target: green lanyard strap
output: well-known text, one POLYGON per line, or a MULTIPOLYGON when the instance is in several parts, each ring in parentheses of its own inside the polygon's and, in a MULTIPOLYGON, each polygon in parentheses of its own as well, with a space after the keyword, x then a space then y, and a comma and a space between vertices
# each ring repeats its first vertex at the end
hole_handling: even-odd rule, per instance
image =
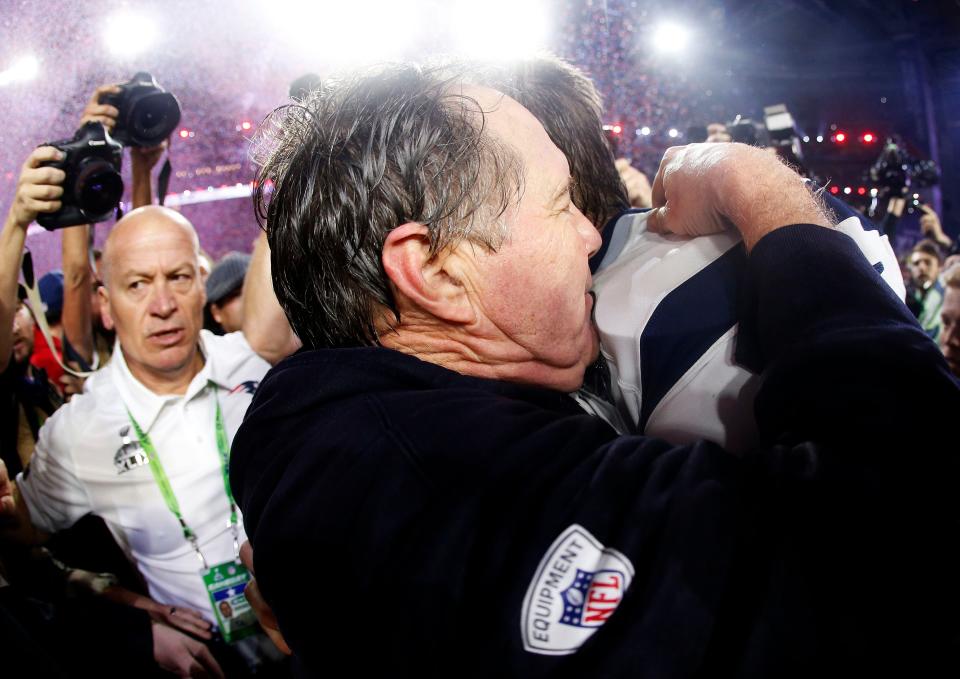
MULTIPOLYGON (((193 548, 205 569, 210 568, 200 549, 197 535, 187 523, 181 512, 179 503, 151 439, 142 429, 127 408, 127 413, 142 448, 147 455, 149 466, 166 505, 179 522, 185 538, 193 548)), ((220 459, 223 482, 230 508, 229 525, 233 532, 235 551, 239 556, 238 521, 235 501, 229 483, 229 445, 218 398, 216 404, 215 429, 216 441, 220 459)), ((210 387, 217 389, 211 382, 210 387)))

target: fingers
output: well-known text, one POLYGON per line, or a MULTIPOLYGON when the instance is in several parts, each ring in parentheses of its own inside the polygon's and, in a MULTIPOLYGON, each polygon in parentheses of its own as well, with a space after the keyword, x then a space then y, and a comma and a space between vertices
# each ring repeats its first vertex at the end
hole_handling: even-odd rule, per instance
POLYGON ((83 115, 80 121, 81 126, 90 122, 100 122, 108 131, 112 131, 116 123, 116 119, 112 117, 92 115, 83 115))
POLYGON ((252 575, 254 574, 253 561, 253 550, 252 546, 248 540, 245 540, 241 546, 239 555, 242 563, 252 575))
POLYGON ((211 624, 206 620, 196 611, 186 608, 177 607, 170 611, 165 617, 166 622, 171 625, 201 638, 210 640, 212 637, 211 628, 211 624))
POLYGON ((0 459, 0 514, 11 515, 17 510, 13 496, 13 486, 8 471, 4 462, 0 459))
POLYGON ((200 666, 201 674, 195 674, 191 673, 191 676, 212 677, 219 679, 224 679, 225 676, 221 668, 205 644, 199 644, 199 648, 191 650, 200 666))
MULTIPOLYGON (((244 593, 262 627, 276 647, 286 655, 291 655, 292 651, 288 645, 279 629, 279 625, 272 610, 263 598, 260 592, 255 580, 251 580, 245 588, 244 593)), ((241 547, 241 559, 243 551, 241 547)))
POLYGON ((88 106, 99 105, 102 96, 106 94, 112 94, 121 92, 121 88, 115 84, 108 84, 97 87, 88 103, 88 106))
POLYGON ((39 167, 41 163, 64 160, 64 153, 58 149, 52 146, 42 146, 35 149, 26 160, 22 168, 22 172, 39 167))
POLYGON ((929 206, 925 204, 921 203, 919 206, 922 211, 927 215, 937 217, 936 212, 929 206))

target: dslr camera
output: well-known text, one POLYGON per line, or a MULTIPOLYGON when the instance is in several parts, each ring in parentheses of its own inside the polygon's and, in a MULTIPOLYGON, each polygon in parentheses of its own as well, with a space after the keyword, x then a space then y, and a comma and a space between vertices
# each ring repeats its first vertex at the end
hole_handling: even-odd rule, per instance
POLYGON ((119 112, 113 134, 113 138, 125 146, 148 147, 158 146, 167 138, 180 122, 181 114, 180 104, 174 95, 165 91, 151 74, 139 71, 130 81, 119 86, 121 92, 105 94, 100 97, 100 103, 115 106, 119 112))
POLYGON ((39 213, 37 221, 40 225, 49 230, 81 224, 100 222, 110 218, 121 199, 124 187, 120 173, 122 154, 122 145, 114 141, 100 122, 89 122, 82 126, 72 139, 43 144, 56 147, 66 155, 62 161, 43 162, 43 166, 55 167, 64 171, 66 175, 63 184, 62 206, 56 213, 39 213))

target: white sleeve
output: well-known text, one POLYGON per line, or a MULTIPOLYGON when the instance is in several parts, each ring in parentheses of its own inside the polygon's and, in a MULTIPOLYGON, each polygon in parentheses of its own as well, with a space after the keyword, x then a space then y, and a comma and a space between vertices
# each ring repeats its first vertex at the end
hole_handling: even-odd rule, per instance
POLYGON ((900 268, 899 263, 886 235, 882 236, 877 231, 866 231, 856 216, 842 220, 836 228, 853 239, 869 262, 880 274, 883 279, 901 300, 905 300, 906 292, 900 268))
POLYGON ((27 504, 33 524, 42 531, 52 533, 68 528, 85 515, 92 511, 88 493, 76 475, 70 446, 80 442, 79 432, 72 431, 70 414, 72 409, 64 407, 49 418, 40 430, 35 450, 27 468, 17 476, 17 485, 21 496, 27 504))

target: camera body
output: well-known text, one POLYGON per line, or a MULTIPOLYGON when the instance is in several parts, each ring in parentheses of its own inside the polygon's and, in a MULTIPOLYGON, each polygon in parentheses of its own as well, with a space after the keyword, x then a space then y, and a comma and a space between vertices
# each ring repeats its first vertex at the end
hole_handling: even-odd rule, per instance
POLYGON ((939 183, 940 177, 939 169, 933 160, 918 160, 907 151, 902 141, 895 136, 888 139, 881 153, 869 171, 869 176, 871 180, 893 194, 906 194, 910 188, 918 189, 931 187, 939 183))
POLYGON ((138 72, 130 81, 119 86, 121 91, 117 93, 110 93, 101 96, 100 103, 112 105, 118 109, 117 123, 113 131, 113 138, 125 146, 150 147, 157 146, 165 140, 179 124, 181 116, 180 104, 174 95, 164 90, 152 75, 146 72, 138 72))
POLYGON ((102 124, 98 122, 89 122, 82 126, 72 139, 48 143, 43 145, 54 146, 65 154, 64 160, 45 162, 43 166, 55 167, 64 171, 66 175, 63 185, 62 206, 56 213, 39 213, 37 221, 40 225, 49 230, 81 224, 100 222, 111 217, 123 194, 123 184, 120 172, 122 156, 122 145, 113 140, 102 124))

